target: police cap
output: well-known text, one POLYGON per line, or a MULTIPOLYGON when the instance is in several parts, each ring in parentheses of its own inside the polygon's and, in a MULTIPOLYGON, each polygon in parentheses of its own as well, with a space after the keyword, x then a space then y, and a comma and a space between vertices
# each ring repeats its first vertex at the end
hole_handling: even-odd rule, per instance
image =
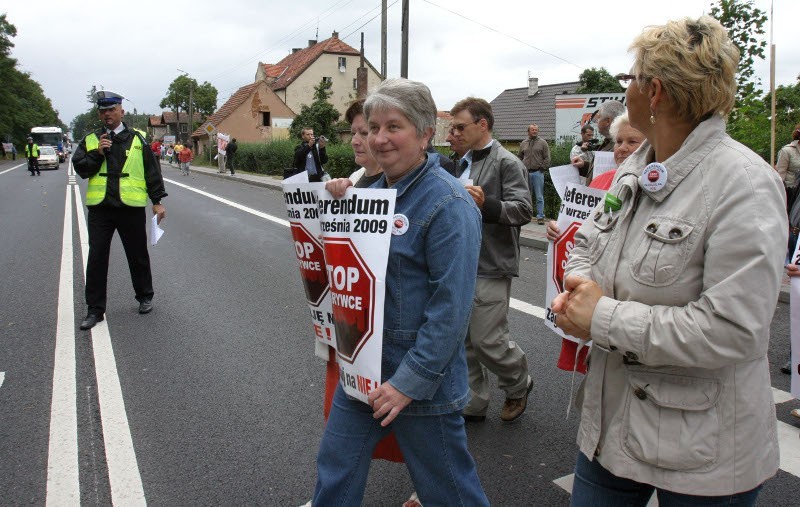
POLYGON ((96 91, 94 95, 95 101, 99 110, 108 109, 112 108, 119 104, 121 104, 124 97, 117 93, 107 90, 100 90, 96 91))

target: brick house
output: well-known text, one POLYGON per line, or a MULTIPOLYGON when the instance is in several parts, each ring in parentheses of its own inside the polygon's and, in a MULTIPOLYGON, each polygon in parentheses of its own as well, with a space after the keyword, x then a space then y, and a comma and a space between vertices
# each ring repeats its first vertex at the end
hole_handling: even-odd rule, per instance
POLYGON ((220 132, 231 135, 241 143, 268 142, 274 139, 288 138, 290 125, 296 114, 275 94, 266 81, 262 80, 241 87, 197 129, 192 134, 198 154, 203 153, 209 140, 205 127, 210 123, 220 132))

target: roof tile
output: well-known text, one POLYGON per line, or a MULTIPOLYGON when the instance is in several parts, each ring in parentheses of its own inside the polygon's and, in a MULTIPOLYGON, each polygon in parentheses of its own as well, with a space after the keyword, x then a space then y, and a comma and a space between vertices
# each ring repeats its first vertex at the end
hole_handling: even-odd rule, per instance
POLYGON ((495 121, 493 131, 494 137, 501 141, 520 141, 526 137, 528 125, 535 122, 539 127, 539 135, 549 141, 554 140, 555 134, 555 95, 575 93, 580 82, 568 82, 558 84, 540 85, 538 93, 532 97, 527 97, 528 87, 521 88, 507 89, 491 101, 495 121))
POLYGON ((341 40, 336 35, 330 38, 290 54, 275 64, 263 64, 263 68, 267 76, 277 79, 270 85, 273 90, 285 89, 295 78, 301 74, 324 53, 360 56, 358 51, 341 40))
POLYGON ((262 82, 258 81, 239 88, 225 103, 223 106, 218 109, 197 129, 192 133, 192 137, 198 137, 205 134, 203 128, 206 124, 210 123, 218 127, 223 120, 229 116, 232 112, 247 100, 253 92, 262 82))

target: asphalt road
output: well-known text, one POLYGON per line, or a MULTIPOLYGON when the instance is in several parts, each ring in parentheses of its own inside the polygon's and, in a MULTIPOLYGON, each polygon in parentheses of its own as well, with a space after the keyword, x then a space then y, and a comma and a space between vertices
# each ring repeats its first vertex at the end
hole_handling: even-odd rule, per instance
MULTIPOLYGON (((287 227, 280 222, 286 215, 280 192, 198 174, 187 177, 166 166, 166 235, 150 250, 156 295, 152 314, 139 316, 121 243, 113 241, 106 320, 89 333, 77 330, 84 313, 85 206, 76 200, 66 165, 31 178, 20 161, 0 161, 0 294, 4 295, 0 319, 0 505, 32 504, 133 505, 301 505, 311 497, 315 481, 315 456, 322 430, 323 363, 313 355, 309 321, 287 227)), ((495 389, 487 422, 466 427, 484 488, 493 506, 568 505, 570 494, 554 482, 571 474, 576 454, 577 413, 565 418, 572 376, 555 368, 560 343, 537 316, 511 309, 510 324, 514 337, 527 354, 535 386, 527 412, 517 423, 505 424, 498 419, 504 395, 495 389)), ((799 424, 788 413, 800 403, 794 399, 776 404, 786 468, 766 484, 759 502, 763 505, 797 505, 800 482, 799 424)), ((399 506, 414 489, 403 465, 377 461, 372 464, 364 505, 399 506)), ((513 283, 513 298, 537 307, 544 306, 545 253, 524 248, 521 277, 513 283)), ((786 393, 790 378, 777 370, 788 356, 789 306, 779 303, 773 322, 770 355, 773 387, 786 393)))

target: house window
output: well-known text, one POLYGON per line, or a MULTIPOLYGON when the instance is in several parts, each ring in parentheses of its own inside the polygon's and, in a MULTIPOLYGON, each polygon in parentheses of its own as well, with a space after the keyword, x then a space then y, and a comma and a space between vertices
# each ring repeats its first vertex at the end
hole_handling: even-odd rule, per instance
POLYGON ((354 78, 353 81, 353 89, 356 90, 357 90, 358 86, 358 82, 357 78, 354 78))
POLYGON ((332 77, 323 77, 323 82, 326 84, 332 84, 332 77))
POLYGON ((270 112, 262 112, 262 121, 263 121, 262 125, 266 127, 271 127, 271 117, 270 112))
POLYGON ((188 125, 186 124, 180 124, 180 129, 181 133, 187 133, 188 131, 188 125))
POLYGON ((338 66, 339 70, 344 69, 346 69, 346 57, 338 57, 338 66))

